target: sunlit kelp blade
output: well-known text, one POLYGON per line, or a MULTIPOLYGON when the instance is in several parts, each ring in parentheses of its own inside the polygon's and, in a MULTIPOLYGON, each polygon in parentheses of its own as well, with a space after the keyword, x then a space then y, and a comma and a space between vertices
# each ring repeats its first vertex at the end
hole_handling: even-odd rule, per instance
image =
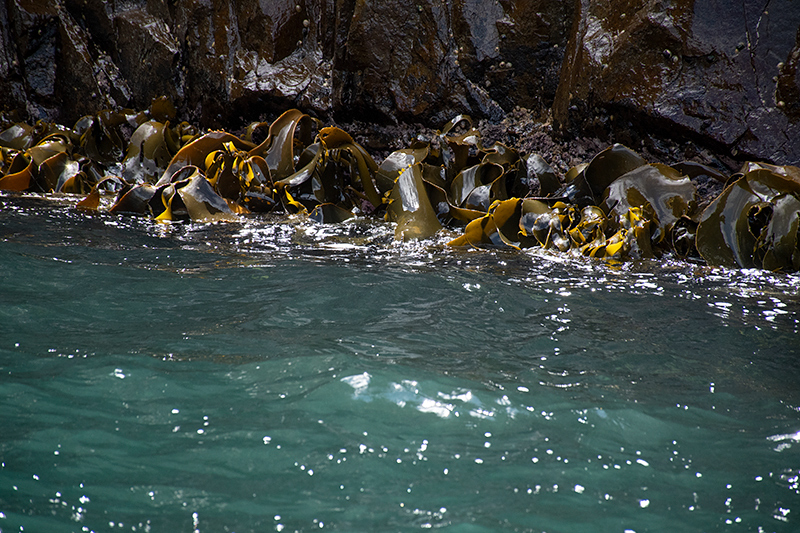
MULTIPOLYGON (((384 203, 384 194, 389 192, 394 186, 393 172, 381 169, 373 159, 347 132, 335 127, 326 127, 319 131, 314 143, 304 149, 297 160, 293 173, 274 182, 285 209, 290 212, 301 210, 313 211, 318 205, 329 204, 346 211, 372 214, 381 209, 384 203)), ((331 217, 319 217, 326 220, 331 217)))
POLYGON ((7 173, 2 177, 0 177, 0 190, 13 191, 27 191, 30 187, 34 179, 34 168, 32 159, 25 154, 19 153, 14 158, 7 173))
MULTIPOLYGON (((542 202, 534 200, 523 200, 514 198, 509 200, 495 202, 484 217, 468 223, 464 235, 448 243, 452 246, 508 245, 517 248, 539 245, 546 247, 553 242, 549 237, 550 217, 554 217, 554 211, 542 202)), ((556 213, 554 225, 558 225, 557 234, 562 233, 556 213)))
POLYGON ((231 143, 235 146, 237 150, 247 151, 255 147, 252 144, 242 140, 232 134, 222 131, 214 131, 205 134, 191 142, 185 145, 174 155, 166 169, 156 184, 161 185, 168 184, 173 176, 185 166, 192 165, 201 168, 205 167, 206 156, 213 152, 224 148, 225 143, 231 143))
POLYGON ((420 143, 419 147, 398 150, 392 153, 383 160, 379 167, 386 173, 397 173, 414 164, 423 162, 429 154, 430 148, 428 143, 420 143))
POLYGON ((57 190, 59 180, 64 172, 74 172, 76 167, 70 155, 74 147, 69 136, 58 131, 40 139, 36 144, 24 150, 19 151, 11 150, 4 151, 4 160, 8 160, 5 170, 5 175, 0 178, 0 190, 51 192, 57 190))
POLYGON ((178 150, 178 142, 173 131, 169 128, 169 124, 162 123, 155 121, 149 121, 140 125, 131 136, 123 163, 123 177, 128 181, 134 183, 155 182, 166 169, 172 158, 178 150))
POLYGON ((465 169, 459 173, 453 181, 450 187, 450 195, 451 203, 455 206, 483 210, 489 209, 487 204, 485 208, 481 209, 481 201, 474 196, 471 202, 469 202, 470 197, 477 188, 492 184, 496 180, 503 175, 503 170, 502 166, 492 163, 482 163, 465 169))
MULTIPOLYGON (((110 175, 97 182, 86 196, 76 204, 76 207, 83 210, 99 210, 101 199, 101 195, 108 195, 117 192, 117 199, 121 198, 131 189, 131 185, 121 178, 110 175)), ((112 207, 108 212, 118 212, 112 207)))
POLYGON ((800 270, 800 249, 798 249, 798 232, 800 228, 800 200, 791 195, 784 195, 776 198, 772 203, 772 215, 769 223, 762 233, 758 240, 756 253, 758 257, 763 254, 762 263, 763 268, 774 271, 781 270, 800 270))
POLYGON ((659 243, 664 240, 678 219, 690 212, 695 204, 696 188, 688 177, 682 176, 675 170, 664 165, 652 164, 641 166, 624 174, 612 182, 605 191, 602 206, 611 215, 622 216, 632 207, 639 207, 645 212, 652 212, 653 232, 653 240, 659 243))
POLYGON ((188 183, 184 186, 176 189, 187 209, 189 215, 193 221, 208 222, 226 220, 233 220, 235 217, 228 205, 213 189, 203 175, 196 171, 188 180, 188 183))
POLYGON ((39 186, 46 192, 56 192, 61 190, 64 183, 73 178, 82 170, 79 162, 71 158, 67 152, 61 152, 45 160, 39 167, 39 186))
POLYGON ((389 197, 389 204, 387 210, 387 219, 397 223, 395 234, 397 239, 401 240, 422 239, 432 236, 442 227, 429 200, 422 177, 420 165, 416 164, 406 169, 399 175, 389 197))
POLYGON ((0 146, 13 149, 19 151, 25 150, 34 144, 34 127, 23 123, 17 123, 0 132, 0 146))
POLYGON ((583 173, 595 197, 600 197, 609 185, 621 176, 648 163, 642 157, 623 145, 619 144, 614 145, 602 151, 595 156, 583 173))
POLYGON ((595 206, 588 206, 580 210, 575 206, 557 202, 551 207, 539 200, 513 198, 508 200, 495 202, 485 216, 469 223, 462 236, 451 241, 450 246, 510 246, 517 249, 538 246, 563 252, 575 250, 584 255, 592 257, 618 260, 653 256, 650 244, 649 220, 638 207, 633 207, 609 220, 601 209, 595 206))
POLYGON ((152 214, 152 210, 150 205, 153 198, 159 190, 153 185, 149 183, 137 184, 118 196, 118 199, 108 211, 114 213, 145 214, 152 214))
POLYGON ((130 110, 116 112, 109 110, 103 110, 95 116, 86 116, 79 120, 73 129, 79 137, 78 143, 82 152, 90 159, 104 165, 109 165, 119 162, 126 150, 126 146, 120 127, 124 125, 138 125, 147 119, 144 113, 136 113, 130 110))
POLYGON ((349 134, 338 128, 329 127, 320 130, 318 137, 324 148, 326 157, 331 163, 345 167, 349 172, 351 185, 355 187, 357 191, 363 193, 374 209, 382 204, 382 197, 377 185, 375 177, 379 170, 378 166, 369 154, 358 144, 352 138, 349 134))
POLYGON ((314 119, 298 110, 294 109, 285 112, 272 123, 269 130, 269 136, 263 143, 250 151, 251 155, 259 155, 263 156, 272 174, 274 180, 282 179, 294 172, 294 148, 295 132, 300 129, 301 142, 305 147, 311 143, 311 130, 314 119))
POLYGON ((794 219, 798 216, 796 199, 800 193, 800 181, 796 167, 782 167, 779 174, 771 169, 759 167, 746 172, 743 176, 726 188, 703 212, 697 230, 696 243, 698 251, 709 264, 730 267, 782 269, 797 269, 794 265, 797 248, 797 225, 794 219))

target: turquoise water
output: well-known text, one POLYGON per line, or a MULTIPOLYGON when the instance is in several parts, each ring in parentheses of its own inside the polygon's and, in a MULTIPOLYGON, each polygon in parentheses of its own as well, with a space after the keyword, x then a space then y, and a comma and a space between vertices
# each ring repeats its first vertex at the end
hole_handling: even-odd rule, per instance
POLYGON ((440 240, 414 245, 394 244, 390 225, 362 221, 328 228, 297 220, 217 225, 161 226, 141 219, 78 212, 59 202, 0 195, 0 532, 109 532, 409 531, 432 528, 450 532, 541 531, 554 532, 797 531, 800 527, 800 346, 800 277, 752 271, 728 271, 669 261, 616 266, 555 254, 448 250, 440 240))

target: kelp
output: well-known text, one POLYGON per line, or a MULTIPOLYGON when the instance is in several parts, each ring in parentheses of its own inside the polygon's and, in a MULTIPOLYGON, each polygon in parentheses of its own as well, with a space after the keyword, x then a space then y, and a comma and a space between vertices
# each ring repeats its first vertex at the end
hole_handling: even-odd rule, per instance
POLYGON ((798 228, 800 217, 800 169, 793 167, 780 167, 769 165, 748 163, 727 187, 705 210, 699 220, 696 239, 698 251, 708 263, 727 267, 764 268, 770 270, 800 270, 800 250, 798 246, 798 228))
POLYGON ((240 136, 226 131, 202 131, 186 122, 177 122, 174 105, 164 98, 154 100, 146 111, 107 110, 79 119, 72 128, 40 121, 31 125, 20 122, 0 123, 0 191, 81 194, 77 208, 144 217, 165 223, 230 221, 275 212, 300 215, 320 224, 338 224, 360 216, 382 218, 394 224, 397 240, 427 239, 443 231, 460 232, 449 245, 475 247, 541 248, 613 261, 659 257, 668 254, 721 266, 793 271, 800 269, 800 168, 750 162, 732 176, 690 160, 669 166, 647 161, 628 147, 616 143, 560 176, 540 154, 525 155, 501 143, 485 144, 469 116, 459 114, 428 138, 422 136, 378 163, 349 133, 292 108, 272 122, 252 122, 240 136), (723 192, 709 203, 700 202, 695 184, 699 180, 726 183, 723 192))
POLYGON ((129 181, 140 182, 150 179, 160 164, 199 131, 185 121, 171 128, 168 120, 174 117, 174 106, 164 98, 153 99, 150 109, 138 112, 127 109, 117 111, 107 110, 80 118, 71 128, 41 121, 31 126, 23 123, 6 124, 0 135, 0 190, 30 192, 86 194, 115 167, 122 165, 122 173, 129 181), (163 123, 157 122, 156 117, 167 121, 163 123))
POLYGON ((399 240, 422 239, 432 236, 442 227, 433 209, 422 178, 421 164, 417 163, 401 171, 389 196, 389 204, 387 214, 387 219, 397 223, 395 234, 399 240))
POLYGON ((644 164, 618 177, 606 187, 601 205, 606 213, 622 216, 633 207, 637 207, 650 214, 652 226, 652 239, 655 245, 662 243, 670 233, 676 222, 683 216, 693 211, 695 205, 696 188, 688 177, 681 175, 676 169, 660 164, 644 164))

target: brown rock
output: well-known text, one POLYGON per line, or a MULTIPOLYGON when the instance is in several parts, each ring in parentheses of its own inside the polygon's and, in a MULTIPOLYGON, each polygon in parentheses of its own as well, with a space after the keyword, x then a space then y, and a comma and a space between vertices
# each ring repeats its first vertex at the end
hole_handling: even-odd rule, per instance
POLYGON ((448 5, 437 0, 414 1, 410 0, 392 0, 383 2, 355 2, 347 33, 336 52, 333 63, 334 103, 342 112, 358 118, 365 118, 376 113, 385 121, 440 119, 469 109, 471 102, 480 106, 488 113, 492 103, 483 90, 468 83, 456 62, 455 45, 452 35, 448 5))
POLYGON ((115 62, 125 79, 137 106, 147 106, 152 99, 165 95, 177 104, 182 102, 184 84, 182 78, 180 46, 171 27, 169 19, 158 18, 144 9, 130 9, 117 13, 114 17, 114 30, 116 37, 116 43, 112 51, 115 62))
POLYGON ((634 128, 656 124, 666 133, 688 135, 737 156, 766 159, 783 164, 800 162, 800 144, 794 140, 798 131, 785 110, 793 105, 791 90, 784 91, 790 101, 779 107, 775 97, 779 58, 791 61, 800 19, 800 12, 791 0, 765 3, 747 0, 736 7, 717 7, 714 3, 695 1, 668 3, 657 0, 630 0, 623 2, 599 0, 581 3, 564 62, 554 108, 554 117, 561 126, 580 129, 594 119, 593 109, 628 117, 629 121, 616 121, 620 128, 634 128))
POLYGON ((800 13, 793 0, 745 1, 735 6, 689 0, 582 0, 578 2, 545 2, 541 0, 175 0, 168 2, 156 0, 10 0, 0 5, 0 109, 21 111, 28 119, 42 118, 70 123, 80 116, 110 107, 146 108, 154 97, 167 96, 177 104, 181 116, 205 127, 237 127, 295 106, 321 117, 372 122, 413 122, 438 127, 461 112, 495 121, 519 107, 543 117, 552 106, 555 123, 570 134, 636 143, 651 133, 688 139, 730 157, 765 159, 779 164, 800 162, 800 13))

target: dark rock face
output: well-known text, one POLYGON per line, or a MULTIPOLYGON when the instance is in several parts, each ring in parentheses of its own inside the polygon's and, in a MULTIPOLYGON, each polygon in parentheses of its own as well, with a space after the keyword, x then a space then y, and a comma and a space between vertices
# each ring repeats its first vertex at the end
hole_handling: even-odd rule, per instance
POLYGON ((800 11, 792 0, 761 2, 746 0, 736 5, 722 2, 639 0, 618 1, 581 1, 564 63, 553 116, 563 126, 582 128, 594 120, 594 108, 600 108, 623 119, 610 127, 629 128, 641 121, 700 139, 734 155, 767 159, 783 163, 800 161, 799 127, 796 114, 798 93, 797 89, 798 33, 800 11))
POLYGON ((422 120, 439 124, 460 112, 497 119, 515 106, 541 109, 552 104, 561 65, 562 50, 566 44, 573 11, 570 3, 527 0, 501 2, 480 0, 426 1, 394 0, 383 2, 356 2, 345 39, 338 40, 334 63, 334 105, 353 110, 357 118, 366 118, 376 110, 389 119, 422 120))
POLYGON ((28 118, 68 122, 107 107, 145 108, 155 96, 169 96, 183 115, 208 127, 230 126, 295 106, 324 118, 423 122, 437 127, 459 112, 496 120, 518 105, 543 116, 552 108, 553 118, 565 133, 618 138, 627 131, 638 130, 690 138, 724 153, 785 163, 800 163, 800 13, 794 0, 751 1, 736 4, 682 0, 581 0, 562 2, 526 0, 8 0, 0 5, 0 108, 20 110, 28 118))

